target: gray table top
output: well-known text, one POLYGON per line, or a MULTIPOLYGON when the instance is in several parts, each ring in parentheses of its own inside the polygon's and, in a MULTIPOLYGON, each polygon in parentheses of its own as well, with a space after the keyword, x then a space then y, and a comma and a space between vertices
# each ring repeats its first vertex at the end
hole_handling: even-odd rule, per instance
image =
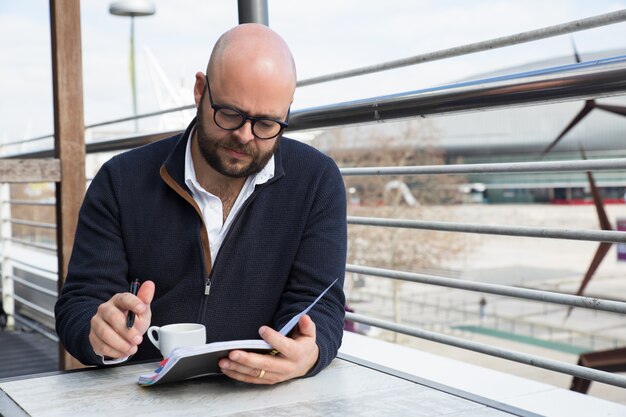
POLYGON ((330 366, 315 377, 295 380, 272 386, 258 386, 239 383, 222 376, 210 377, 151 387, 140 387, 137 383, 138 375, 155 370, 156 363, 152 363, 21 378, 0 383, 0 415, 22 414, 35 417, 100 416, 277 416, 443 416, 462 417, 507 416, 511 414, 472 399, 442 391, 393 374, 344 359, 335 359, 330 366))

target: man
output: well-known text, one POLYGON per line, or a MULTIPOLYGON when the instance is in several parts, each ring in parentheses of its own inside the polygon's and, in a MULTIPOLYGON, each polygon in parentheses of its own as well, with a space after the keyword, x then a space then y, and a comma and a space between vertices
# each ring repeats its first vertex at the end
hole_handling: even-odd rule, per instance
POLYGON ((66 281, 55 309, 57 331, 66 349, 84 364, 114 363, 127 360, 159 359, 159 351, 143 336, 149 326, 181 322, 197 322, 206 325, 208 342, 262 337, 281 353, 275 356, 233 350, 219 365, 227 377, 261 385, 319 373, 335 356, 341 342, 344 313, 343 281, 346 251, 346 219, 345 192, 340 174, 333 161, 313 148, 280 136, 288 120, 296 83, 295 64, 286 43, 265 25, 245 24, 226 32, 215 44, 206 73, 197 72, 194 89, 197 116, 184 133, 119 155, 106 163, 92 181, 82 206, 66 281), (298 324, 291 337, 284 337, 275 331, 308 305, 337 277, 339 281, 298 324), (136 278, 143 282, 136 297, 128 292, 129 283, 136 278), (136 314, 133 328, 127 329, 126 320, 129 310, 136 314))

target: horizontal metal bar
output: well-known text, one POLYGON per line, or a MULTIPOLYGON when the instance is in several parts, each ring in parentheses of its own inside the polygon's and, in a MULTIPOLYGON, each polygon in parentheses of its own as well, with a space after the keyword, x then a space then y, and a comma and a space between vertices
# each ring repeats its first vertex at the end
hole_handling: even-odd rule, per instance
MULTIPOLYGON (((513 182, 484 184, 486 189, 538 189, 561 188, 585 188, 590 186, 588 180, 558 181, 550 179, 540 182, 513 182)), ((626 178, 619 180, 601 180, 596 177, 596 186, 600 188, 611 187, 626 187, 626 178)), ((453 189, 458 187, 449 187, 453 189)))
POLYGON ((17 295, 13 294, 13 298, 17 301, 21 303, 29 308, 38 312, 54 319, 55 316, 53 311, 50 311, 35 304, 17 295))
POLYGON ((626 170, 626 158, 617 159, 613 158, 610 159, 582 160, 549 161, 541 162, 525 162, 470 164, 438 165, 385 167, 341 168, 341 174, 345 176, 370 175, 413 175, 436 174, 515 173, 567 172, 605 171, 626 170))
POLYGON ((55 291, 50 290, 41 286, 34 284, 20 277, 15 276, 11 274, 11 279, 16 282, 18 282, 21 284, 34 290, 37 292, 45 294, 56 298, 59 294, 55 291))
POLYGON ((59 339, 57 335, 49 331, 45 327, 40 325, 40 324, 18 314, 15 314, 15 319, 27 327, 40 334, 55 342, 59 342, 59 339))
MULTIPOLYGON (((157 141, 164 138, 172 136, 181 132, 182 131, 166 131, 168 132, 163 132, 140 135, 136 135, 129 137, 110 140, 105 140, 98 142, 86 144, 86 152, 89 154, 103 152, 109 152, 129 149, 157 141)), ((40 158, 54 156, 53 148, 46 149, 6 156, 5 158, 40 158)))
POLYGON ((358 76, 439 60, 484 51, 515 45, 575 32, 599 27, 626 21, 626 9, 618 11, 547 27, 502 37, 427 53, 405 58, 334 73, 310 78, 298 81, 297 86, 301 87, 358 76))
POLYGON ((574 230, 538 227, 493 225, 446 222, 380 218, 347 216, 347 220, 348 224, 359 225, 389 227, 456 232, 497 235, 514 236, 561 239, 591 241, 617 243, 626 243, 626 232, 618 231, 594 230, 574 230))
MULTIPOLYGON (((607 345, 617 346, 626 343, 626 338, 618 335, 610 335, 596 334, 573 329, 565 328, 556 324, 546 324, 530 321, 523 318, 513 318, 498 316, 495 320, 495 324, 496 328, 501 328, 505 322, 508 327, 521 329, 526 328, 534 329, 538 332, 557 333, 566 333, 570 340, 574 337, 582 339, 593 340, 597 342, 603 342, 607 345)), ((428 303, 422 299, 418 303, 424 307, 430 307, 441 308, 448 313, 457 313, 464 316, 472 316, 479 317, 479 311, 470 312, 458 305, 451 304, 447 305, 428 303)), ((384 294, 374 289, 369 290, 359 289, 359 294, 376 297, 384 302, 394 302, 396 298, 389 294, 384 294)), ((403 303, 412 303, 416 302, 415 298, 411 295, 406 296, 400 295, 396 300, 403 303)), ((410 324, 420 326, 425 324, 420 319, 410 320, 410 324)), ((390 317, 392 313, 383 312, 381 318, 390 317)), ((555 305, 555 309, 545 310, 550 314, 558 311, 555 305)), ((609 330, 615 327, 609 326, 609 330)), ((526 334, 522 330, 520 334, 526 334)))
MULTIPOLYGON (((602 97, 626 92, 626 56, 618 57, 551 68, 421 90, 307 109, 292 111, 290 118, 290 131, 399 119, 403 118, 526 105, 558 102, 602 97)), ((87 144, 87 152, 92 153, 127 149, 145 144, 181 132, 174 131, 155 134, 128 137, 115 140, 87 144)), ((28 158, 53 156, 52 149, 43 150, 10 155, 6 158, 28 158)))
POLYGON ((13 224, 26 226, 40 228, 52 229, 56 229, 56 224, 47 223, 31 221, 27 220, 19 219, 8 219, 4 220, 7 221, 13 224))
MULTIPOLYGON (((196 108, 194 104, 181 106, 163 110, 146 113, 134 116, 125 117, 102 122, 95 123, 85 126, 85 129, 89 129, 109 125, 146 118, 152 117, 174 112, 192 109, 196 108)), ((46 135, 15 142, 0 144, 1 147, 23 144, 48 138, 54 138, 53 134, 46 135)))
POLYGON ((175 130, 173 131, 169 131, 138 135, 128 138, 120 138, 112 140, 108 140, 91 143, 86 144, 86 152, 91 153, 108 152, 127 149, 158 141, 165 138, 181 133, 183 130, 175 130))
POLYGON ((8 203, 12 205, 23 205, 42 206, 55 206, 56 204, 55 202, 43 201, 20 200, 5 200, 1 202, 4 203, 8 203))
POLYGON ((126 117, 97 123, 90 124, 85 126, 85 129, 89 129, 108 125, 137 120, 144 118, 152 117, 174 112, 188 110, 197 108, 193 103, 188 105, 180 106, 163 110, 140 114, 140 115, 126 117))
POLYGON ((543 104, 602 97, 626 93, 626 56, 600 60, 585 62, 521 73, 465 82, 444 86, 342 103, 321 106, 316 108, 292 111, 289 123, 289 130, 316 129, 354 124, 361 124, 401 119, 419 116, 421 117, 535 104, 543 104))
POLYGON ((501 358, 582 378, 615 386, 626 388, 626 377, 619 375, 554 360, 507 349, 497 347, 434 332, 415 328, 353 313, 346 312, 346 319, 376 327, 436 342, 501 358))
POLYGON ((32 264, 27 263, 24 261, 19 259, 12 256, 6 256, 5 258, 9 260, 14 263, 19 264, 19 268, 24 268, 32 269, 51 274, 56 277, 58 273, 56 270, 51 270, 32 264))
POLYGON ((499 295, 577 307, 622 314, 626 314, 626 302, 607 300, 597 298, 558 293, 532 289, 514 287, 503 285, 469 281, 424 274, 406 272, 348 264, 345 271, 369 275, 438 286, 499 295))
MULTIPOLYGON (((316 129, 348 124, 378 122, 419 116, 423 116, 536 104, 542 104, 601 97, 626 93, 626 56, 618 57, 551 68, 427 89, 307 109, 296 110, 291 113, 289 131, 316 129)), ((176 131, 148 135, 136 136, 87 144, 87 152, 91 153, 127 149, 157 140, 181 132, 176 131)), ((53 157, 52 149, 11 155, 6 158, 53 157)))
POLYGON ((34 247, 37 248, 49 251, 54 252, 56 253, 57 249, 56 246, 48 245, 46 244, 33 242, 17 238, 5 238, 8 240, 12 242, 26 246, 34 247))
POLYGON ((54 139, 54 134, 48 134, 40 136, 39 136, 19 141, 3 143, 0 147, 8 146, 17 145, 23 144, 50 138, 50 139, 54 139))

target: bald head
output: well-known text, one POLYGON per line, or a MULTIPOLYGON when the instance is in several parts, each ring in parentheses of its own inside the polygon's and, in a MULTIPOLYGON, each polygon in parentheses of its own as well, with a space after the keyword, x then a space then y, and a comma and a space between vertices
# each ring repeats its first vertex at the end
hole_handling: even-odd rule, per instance
POLYGON ((192 155, 197 164, 196 174, 207 178, 219 174, 216 181, 222 181, 226 178, 240 179, 260 171, 270 159, 279 143, 282 127, 288 122, 290 106, 293 100, 296 83, 296 72, 293 58, 284 40, 268 27, 257 24, 246 24, 235 27, 221 36, 214 47, 205 73, 199 72, 195 75, 194 96, 197 108, 197 128, 192 155))
POLYGON ((218 80, 233 74, 244 77, 253 77, 261 79, 271 78, 275 81, 280 80, 285 86, 295 90, 296 80, 296 70, 293 57, 285 41, 275 32, 266 26, 252 23, 239 25, 223 34, 218 40, 213 49, 207 68, 207 72, 212 79, 218 80))

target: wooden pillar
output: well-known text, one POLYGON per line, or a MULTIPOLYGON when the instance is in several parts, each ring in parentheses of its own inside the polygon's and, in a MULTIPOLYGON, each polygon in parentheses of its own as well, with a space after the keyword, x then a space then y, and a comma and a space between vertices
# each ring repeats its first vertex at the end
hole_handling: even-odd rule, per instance
MULTIPOLYGON (((58 289, 63 285, 72 248, 79 210, 84 195, 86 182, 82 78, 80 7, 80 0, 50 0, 53 86, 55 148, 55 158, 60 159, 61 171, 61 181, 56 184, 57 247, 58 257, 58 289)), ((79 362, 68 354, 59 343, 59 359, 61 369, 71 369, 81 366, 79 362)))

